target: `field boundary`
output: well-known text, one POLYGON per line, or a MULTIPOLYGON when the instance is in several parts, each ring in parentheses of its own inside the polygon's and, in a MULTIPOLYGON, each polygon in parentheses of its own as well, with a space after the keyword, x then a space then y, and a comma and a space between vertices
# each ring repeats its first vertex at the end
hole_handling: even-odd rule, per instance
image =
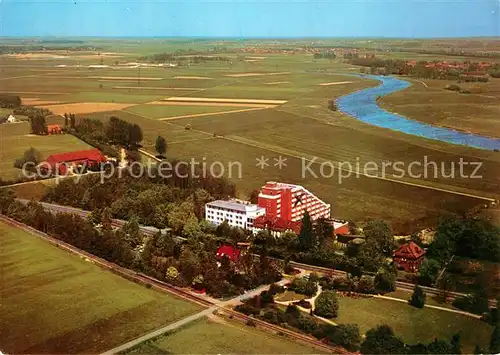
MULTIPOLYGON (((492 203, 498 201, 494 198, 488 197, 457 191, 426 185, 395 179, 372 175, 357 171, 344 168, 340 168, 337 162, 334 167, 340 171, 344 171, 371 178, 417 187, 424 188, 447 193, 483 200, 492 203)), ((290 150, 285 148, 279 149, 265 145, 259 142, 242 137, 233 135, 231 136, 225 136, 224 139, 225 139, 247 145, 281 154, 287 155, 294 158, 301 159, 306 158, 309 154, 300 155, 300 152, 290 150)), ((318 157, 316 161, 312 161, 312 159, 308 159, 308 162, 312 162, 312 164, 320 164, 327 162, 335 163, 328 159, 318 157)))
POLYGON ((254 107, 250 108, 242 109, 226 111, 214 112, 205 113, 193 114, 177 116, 167 117, 157 119, 157 120, 161 121, 178 120, 176 119, 192 118, 208 116, 220 115, 225 114, 236 113, 252 111, 259 110, 264 110, 268 108, 269 107, 254 107))

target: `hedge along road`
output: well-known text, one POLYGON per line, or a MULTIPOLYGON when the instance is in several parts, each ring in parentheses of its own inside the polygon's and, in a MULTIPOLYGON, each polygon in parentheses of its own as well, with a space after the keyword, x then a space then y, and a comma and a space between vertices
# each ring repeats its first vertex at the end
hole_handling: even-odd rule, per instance
POLYGON ((500 139, 490 138, 479 135, 466 133, 422 123, 385 110, 378 106, 377 102, 377 98, 405 89, 411 85, 409 82, 392 77, 371 75, 359 75, 364 78, 374 79, 380 81, 381 85, 371 88, 365 89, 343 96, 335 101, 340 111, 361 121, 372 125, 426 138, 459 145, 463 145, 481 149, 491 150, 500 149, 500 139))

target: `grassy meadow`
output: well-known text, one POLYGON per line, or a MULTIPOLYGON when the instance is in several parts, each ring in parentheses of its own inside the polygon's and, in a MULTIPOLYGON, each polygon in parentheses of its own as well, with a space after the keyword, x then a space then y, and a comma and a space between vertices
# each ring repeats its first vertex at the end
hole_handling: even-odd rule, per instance
POLYGON ((472 353, 477 344, 482 348, 488 348, 489 342, 493 327, 482 321, 462 315, 441 310, 426 308, 418 309, 407 304, 394 301, 374 298, 355 299, 343 296, 339 301, 339 317, 334 320, 337 324, 350 323, 359 324, 361 332, 365 332, 369 329, 385 323, 392 327, 395 333, 407 343, 414 344, 420 342, 432 342, 435 338, 442 339, 450 339, 456 333, 461 334, 462 353, 472 353))
POLYGON ((238 322, 224 320, 220 318, 212 317, 201 319, 164 336, 149 342, 144 343, 128 352, 126 354, 191 354, 195 353, 202 354, 302 354, 320 353, 316 348, 295 342, 287 338, 265 332, 238 322))
POLYGON ((2 247, 0 251, 0 265, 2 272, 2 351, 9 354, 32 353, 71 354, 82 353, 99 353, 126 342, 147 332, 173 322, 200 310, 198 306, 166 294, 151 290, 117 276, 19 229, 0 223, 0 236, 2 247))

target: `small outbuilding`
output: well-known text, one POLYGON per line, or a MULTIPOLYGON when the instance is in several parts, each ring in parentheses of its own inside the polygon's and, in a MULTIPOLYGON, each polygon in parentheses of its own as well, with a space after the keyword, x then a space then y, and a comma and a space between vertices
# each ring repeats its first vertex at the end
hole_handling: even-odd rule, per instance
POLYGON ((54 125, 47 125, 47 133, 50 135, 58 134, 62 134, 63 132, 63 130, 61 126, 57 124, 52 124, 54 125))
POLYGON ((14 123, 18 122, 17 118, 11 114, 12 115, 8 115, 10 116, 8 117, 6 122, 9 123, 14 123))
POLYGON ((426 251, 412 241, 403 245, 398 248, 394 253, 394 262, 398 268, 403 269, 408 272, 417 272, 424 258, 426 251))

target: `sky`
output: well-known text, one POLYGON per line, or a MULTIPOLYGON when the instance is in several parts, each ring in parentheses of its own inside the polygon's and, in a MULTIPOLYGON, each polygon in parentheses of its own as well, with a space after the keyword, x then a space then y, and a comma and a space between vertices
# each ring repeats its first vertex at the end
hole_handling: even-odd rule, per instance
POLYGON ((500 0, 304 0, 300 1, 290 0, 228 0, 224 1, 206 0, 156 0, 134 1, 99 0, 0 0, 0 36, 26 36, 145 37, 269 37, 273 38, 286 37, 449 37, 500 36, 500 0))

